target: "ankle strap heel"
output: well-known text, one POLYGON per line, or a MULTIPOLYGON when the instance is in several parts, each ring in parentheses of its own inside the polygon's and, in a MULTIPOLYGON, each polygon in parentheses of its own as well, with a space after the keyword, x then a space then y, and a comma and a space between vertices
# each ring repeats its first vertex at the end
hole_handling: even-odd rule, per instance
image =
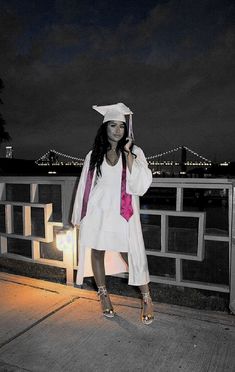
POLYGON ((102 295, 107 296, 108 292, 107 291, 106 286, 98 286, 98 293, 97 291, 98 296, 102 295))
POLYGON ((107 291, 106 286, 98 286, 98 295, 100 300, 103 313, 104 316, 110 318, 114 317, 114 313, 115 314, 110 300, 109 295, 107 291))
POLYGON ((142 295, 142 306, 141 319, 143 323, 143 324, 148 325, 152 323, 154 319, 153 307, 152 303, 152 299, 150 293, 151 292, 143 292, 142 295), (148 306, 146 305, 151 305, 151 311, 148 311, 146 307, 148 306))

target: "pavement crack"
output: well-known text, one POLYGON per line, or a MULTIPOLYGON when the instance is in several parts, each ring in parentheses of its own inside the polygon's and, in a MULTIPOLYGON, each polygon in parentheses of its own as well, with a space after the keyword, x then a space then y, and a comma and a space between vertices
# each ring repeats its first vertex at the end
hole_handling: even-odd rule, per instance
POLYGON ((60 292, 53 290, 42 287, 36 286, 29 284, 18 282, 13 280, 5 279, 0 278, 1 281, 9 282, 12 283, 24 286, 31 287, 37 289, 42 290, 53 293, 60 294, 60 292))
POLYGON ((235 325, 232 318, 231 320, 229 319, 209 319, 209 315, 204 318, 202 318, 198 316, 190 314, 178 314, 180 313, 175 314, 171 312, 164 311, 157 309, 155 309, 154 312, 161 314, 178 318, 186 318, 202 322, 216 324, 223 326, 229 325, 231 327, 235 327, 235 325))
POLYGON ((60 306, 54 310, 50 312, 23 330, 19 332, 7 340, 1 343, 0 344, 0 349, 4 347, 6 345, 10 343, 36 326, 41 323, 48 318, 53 315, 67 306, 71 304, 77 300, 81 298, 79 297, 73 297, 72 299, 60 306))
POLYGON ((20 367, 16 365, 7 363, 1 360, 0 361, 0 367, 1 369, 0 370, 7 372, 9 370, 6 368, 10 367, 12 370, 12 367, 15 368, 21 372, 25 371, 26 372, 31 372, 31 370, 23 368, 24 367, 20 367), (3 366, 4 369, 2 369, 3 366))

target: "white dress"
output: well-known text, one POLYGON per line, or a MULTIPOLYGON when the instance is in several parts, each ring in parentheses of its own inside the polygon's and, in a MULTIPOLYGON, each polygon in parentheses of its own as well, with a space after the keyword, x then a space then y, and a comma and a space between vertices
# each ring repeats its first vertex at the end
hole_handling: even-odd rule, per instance
POLYGON ((87 155, 84 164, 76 194, 73 210, 72 221, 73 225, 80 225, 79 232, 79 262, 76 282, 79 286, 83 281, 83 277, 89 276, 93 276, 91 264, 91 248, 105 251, 105 274, 110 275, 129 271, 129 285, 143 285, 149 283, 149 277, 148 268, 139 214, 139 197, 145 193, 151 184, 152 180, 152 175, 142 150, 138 147, 134 145, 133 152, 137 155, 133 160, 132 170, 130 174, 127 166, 127 179, 126 190, 132 197, 133 214, 128 222, 120 215, 121 184, 122 166, 122 157, 120 156, 116 165, 112 166, 108 164, 105 157, 101 167, 102 176, 97 178, 95 172, 93 177, 91 190, 88 203, 86 216, 80 221, 83 197, 90 160, 91 150, 87 155), (119 252, 127 252, 129 267, 127 267, 119 252))

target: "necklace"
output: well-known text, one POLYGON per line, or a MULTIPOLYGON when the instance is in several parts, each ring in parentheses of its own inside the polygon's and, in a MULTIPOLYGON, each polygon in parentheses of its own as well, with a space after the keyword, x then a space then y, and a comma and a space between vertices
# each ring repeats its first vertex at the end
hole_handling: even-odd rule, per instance
POLYGON ((119 153, 116 152, 116 149, 111 152, 110 149, 106 154, 106 159, 109 164, 113 166, 116 165, 119 159, 119 153))
POLYGON ((111 160, 106 154, 106 159, 109 165, 114 166, 118 163, 119 158, 118 158, 113 161, 111 161, 111 160))

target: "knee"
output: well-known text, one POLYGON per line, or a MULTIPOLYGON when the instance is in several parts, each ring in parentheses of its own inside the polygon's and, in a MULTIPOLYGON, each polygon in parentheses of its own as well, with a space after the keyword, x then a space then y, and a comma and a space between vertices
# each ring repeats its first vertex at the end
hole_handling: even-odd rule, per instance
POLYGON ((103 251, 92 249, 92 254, 91 252, 92 256, 92 260, 93 259, 98 261, 103 259, 104 258, 104 254, 105 252, 103 251))

